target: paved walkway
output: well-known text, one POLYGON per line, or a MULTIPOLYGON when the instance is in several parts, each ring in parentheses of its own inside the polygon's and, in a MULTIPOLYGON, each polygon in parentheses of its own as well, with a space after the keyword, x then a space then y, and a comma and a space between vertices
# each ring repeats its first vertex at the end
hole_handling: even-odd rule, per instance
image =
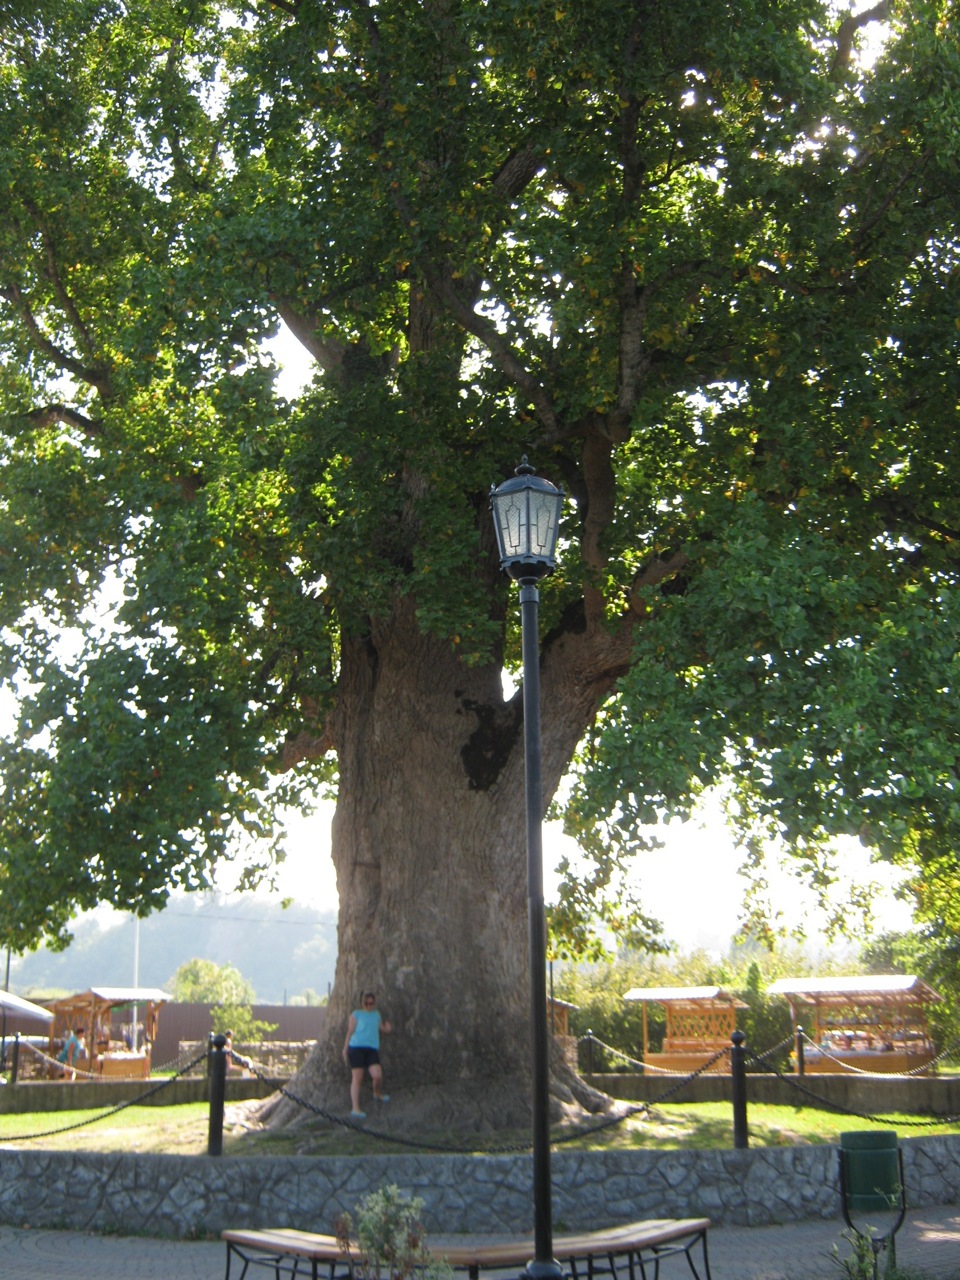
MULTIPOLYGON (((71 1231, 30 1230, 0 1226, 0 1276, 18 1280, 50 1280, 50 1276, 92 1276, 99 1280, 220 1280, 224 1272, 225 1247, 217 1241, 177 1242, 130 1236, 100 1236, 71 1231)), ((842 1257, 850 1254, 841 1219, 757 1228, 717 1227, 709 1232, 709 1250, 713 1280, 843 1280, 832 1251, 837 1246, 842 1257)), ((911 1211, 897 1239, 897 1262, 900 1269, 910 1271, 914 1280, 924 1276, 937 1280, 960 1280, 960 1205, 911 1211)), ((664 1264, 662 1280, 690 1280, 688 1269, 679 1261, 664 1264)))

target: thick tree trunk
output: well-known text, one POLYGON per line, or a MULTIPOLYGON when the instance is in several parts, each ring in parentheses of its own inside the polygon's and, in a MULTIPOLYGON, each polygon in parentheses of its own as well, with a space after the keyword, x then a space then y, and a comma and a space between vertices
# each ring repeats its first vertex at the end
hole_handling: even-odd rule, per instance
MULTIPOLYGON (((413 601, 406 600, 387 624, 364 640, 349 641, 342 652, 339 739, 339 791, 332 844, 340 897, 337 973, 322 1039, 290 1090, 339 1116, 349 1113, 349 1074, 341 1057, 348 1018, 364 989, 373 989, 394 1030, 382 1043, 391 1123, 482 1129, 526 1124, 529 1119, 529 1007, 524 755, 520 699, 504 702, 499 668, 466 668, 444 642, 425 639, 417 628, 413 601)), ((553 680, 544 664, 543 765, 545 795, 551 795, 594 709, 596 695, 570 678, 553 680)), ((310 1114, 284 1099, 265 1109, 271 1123, 294 1123, 310 1114)), ((580 1099, 594 1110, 600 1097, 586 1090, 580 1099)), ((559 1080, 558 1096, 574 1101, 559 1080)))

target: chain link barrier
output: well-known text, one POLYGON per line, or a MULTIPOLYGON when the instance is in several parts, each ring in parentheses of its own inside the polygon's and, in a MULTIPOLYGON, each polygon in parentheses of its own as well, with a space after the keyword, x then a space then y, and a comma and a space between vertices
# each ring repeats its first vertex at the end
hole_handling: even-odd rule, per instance
POLYGON ((933 1066, 950 1056, 960 1045, 960 1040, 954 1042, 929 1062, 904 1072, 896 1073, 884 1073, 871 1071, 842 1060, 814 1041, 806 1032, 800 1031, 801 1038, 821 1056, 835 1063, 845 1071, 858 1075, 883 1079, 902 1079, 916 1077, 925 1073, 933 1066))
POLYGON ((784 1084, 818 1103, 821 1107, 873 1123, 907 1127, 926 1128, 960 1123, 960 1115, 945 1116, 927 1120, 892 1120, 888 1117, 874 1115, 849 1108, 824 1097, 800 1082, 796 1076, 786 1074, 762 1055, 748 1052, 746 1060, 761 1067, 768 1073, 777 1076, 784 1084))
POLYGON ((139 1105, 161 1092, 187 1071, 205 1059, 207 1055, 205 1050, 170 1077, 160 1081, 135 1098, 124 1101, 99 1113, 68 1125, 24 1135, 7 1136, 2 1138, 2 1143, 29 1141, 69 1132, 91 1125, 134 1106, 139 1105))
MULTIPOLYGON (((533 1148, 531 1143, 502 1144, 486 1147, 477 1145, 463 1146, 412 1139, 366 1126, 328 1111, 297 1095, 285 1085, 278 1085, 263 1065, 232 1049, 230 1058, 295 1105, 332 1124, 372 1138, 417 1150, 453 1154, 525 1154, 533 1148)), ((825 1108, 872 1123, 901 1125, 920 1128, 960 1123, 960 1115, 924 1120, 892 1120, 855 1110, 829 1100, 800 1082, 797 1077, 785 1073, 767 1057, 779 1053, 792 1044, 795 1038, 791 1035, 762 1053, 747 1052, 746 1063, 775 1076, 783 1083, 825 1108)), ((567 1144, 615 1127, 638 1115, 648 1115, 732 1052, 728 1046, 717 1051, 695 1070, 678 1078, 662 1093, 617 1115, 551 1138, 551 1145, 567 1144)), ((96 1123, 153 1097, 207 1058, 208 1050, 204 1049, 184 1064, 178 1054, 173 1074, 137 1096, 83 1120, 58 1128, 4 1138, 3 1142, 18 1142, 59 1135, 96 1123)), ((582 1037, 578 1043, 592 1042, 627 1063, 649 1070, 642 1062, 591 1035, 582 1037)), ((59 1069, 64 1065, 27 1042, 23 1042, 39 1057, 59 1069)), ((74 1069, 88 1079, 103 1080, 89 1073, 74 1069)), ((866 1072, 882 1078, 908 1078, 866 1072)), ((663 1068, 654 1068, 665 1074, 675 1075, 663 1068)), ((955 1045, 939 1056, 948 1056, 955 1045)))
MULTIPOLYGON (((777 1044, 760 1053, 747 1052, 747 1065, 755 1065, 765 1072, 776 1075, 784 1084, 802 1093, 823 1107, 872 1123, 885 1124, 895 1123, 888 1118, 860 1112, 831 1101, 799 1082, 796 1076, 785 1073, 768 1059, 793 1046, 795 1037, 792 1032, 777 1044)), ((724 1049, 692 1075, 684 1078, 664 1094, 646 1104, 648 1109, 664 1101, 682 1088, 690 1080, 703 1073, 730 1049, 724 1049)), ((921 1128, 960 1123, 960 1115, 951 1115, 927 1120, 902 1120, 894 1122, 905 1127, 921 1128)), ((578 1043, 593 1043, 619 1058, 642 1069, 646 1065, 591 1035, 585 1035, 578 1043)), ((862 1075, 882 1079, 907 1079, 917 1076, 916 1070, 898 1075, 858 1071, 862 1075)), ((949 1056, 960 1044, 957 1040, 942 1051, 934 1061, 940 1061, 949 1056)), ((813 1043, 805 1033, 800 1033, 806 1041, 813 1043)))
POLYGON ((613 1046, 607 1044, 591 1033, 578 1038, 578 1047, 583 1044, 590 1045, 596 1045, 620 1060, 644 1073, 676 1074, 669 1069, 648 1064, 634 1058, 613 1046))
MULTIPOLYGON (((62 1072, 73 1071, 77 1077, 97 1082, 103 1082, 105 1078, 101 1075, 70 1066, 58 1058, 52 1057, 27 1040, 22 1039, 18 1042, 21 1051, 25 1048, 31 1051, 37 1058, 62 1072)), ((185 1063, 189 1055, 185 1053, 178 1053, 177 1057, 151 1069, 151 1075, 165 1074, 168 1070, 181 1074, 191 1069, 207 1056, 204 1049, 199 1056, 185 1063)))
MULTIPOLYGON (((613 1046, 607 1044, 592 1034, 586 1034, 578 1040, 578 1044, 594 1044, 642 1071, 663 1075, 675 1076, 677 1073, 666 1068, 648 1064, 634 1058, 613 1046)), ((704 1064, 688 1075, 683 1077, 679 1087, 702 1074, 724 1056, 730 1054, 730 1048, 726 1046, 719 1050, 704 1064)), ((792 1036, 782 1043, 767 1052, 776 1052, 785 1045, 792 1042, 792 1036)), ((670 1093, 676 1092, 677 1088, 671 1088, 670 1093)))
POLYGON ((763 1055, 774 1055, 780 1053, 785 1049, 793 1047, 795 1038, 792 1033, 785 1037, 782 1041, 768 1049, 763 1051, 763 1055))
POLYGON ((409 1139, 362 1125, 352 1120, 335 1114, 297 1095, 284 1084, 278 1085, 268 1077, 264 1068, 249 1059, 231 1051, 232 1058, 251 1071, 256 1078, 269 1085, 291 1102, 316 1116, 339 1127, 377 1139, 418 1150, 431 1151, 449 1154, 471 1154, 478 1151, 484 1154, 514 1154, 530 1150, 529 1144, 486 1148, 478 1147, 464 1147, 409 1139))
POLYGON ((175 1058, 150 1069, 152 1075, 161 1074, 171 1071, 179 1073, 183 1073, 193 1068, 201 1059, 206 1057, 209 1048, 204 1048, 201 1052, 201 1056, 188 1061, 190 1052, 179 1052, 175 1058))
MULTIPOLYGON (((326 1110, 300 1097, 284 1085, 276 1085, 263 1066, 231 1050, 232 1059, 247 1069, 258 1079, 274 1088, 289 1101, 334 1125, 380 1140, 419 1150, 440 1152, 447 1154, 523 1154, 533 1149, 530 1142, 489 1146, 472 1145, 468 1147, 409 1139, 364 1125, 326 1110)), ((695 1071, 677 1080, 663 1094, 592 1125, 583 1126, 570 1132, 551 1137, 551 1145, 556 1146, 576 1141, 617 1126, 638 1115, 649 1114, 652 1108, 662 1103, 705 1072, 731 1050, 727 1047, 718 1051, 695 1071)))
POLYGON ((26 1048, 43 1062, 55 1068, 65 1077, 68 1072, 73 1072, 75 1076, 94 1081, 101 1079, 97 1074, 69 1065, 65 1062, 46 1053, 28 1041, 22 1040, 19 1042, 21 1051, 26 1048))

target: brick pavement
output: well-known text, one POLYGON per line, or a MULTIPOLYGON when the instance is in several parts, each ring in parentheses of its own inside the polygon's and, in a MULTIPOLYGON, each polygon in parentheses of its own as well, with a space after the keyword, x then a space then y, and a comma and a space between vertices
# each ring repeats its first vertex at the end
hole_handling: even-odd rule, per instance
MULTIPOLYGON (((93 1275, 99 1280, 220 1280, 224 1272, 225 1248, 219 1241, 189 1242, 0 1226, 0 1276, 18 1280, 48 1280, 53 1275, 93 1275)), ((834 1252, 835 1245, 843 1257, 851 1251, 840 1219, 751 1228, 719 1227, 710 1230, 709 1249, 713 1280, 841 1280, 834 1252)), ((897 1240, 897 1264, 918 1280, 921 1275, 936 1280, 960 1280, 960 1205, 910 1211, 897 1240)), ((689 1272, 680 1260, 664 1264, 662 1280, 689 1280, 689 1272)))

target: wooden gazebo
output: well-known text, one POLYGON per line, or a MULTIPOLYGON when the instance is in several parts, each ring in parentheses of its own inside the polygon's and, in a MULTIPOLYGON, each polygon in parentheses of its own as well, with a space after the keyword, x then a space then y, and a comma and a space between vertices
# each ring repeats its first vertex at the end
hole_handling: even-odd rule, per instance
POLYGON ((937 1055, 927 1027, 927 1006, 941 999, 939 993, 915 975, 872 975, 852 977, 808 978, 783 978, 772 984, 767 993, 788 999, 794 1026, 799 1024, 810 1041, 804 1047, 805 1070, 815 1073, 859 1072, 924 1074, 937 1055))
POLYGON ((151 1045, 156 1038, 159 1009, 169 998, 165 992, 156 988, 99 987, 47 1003, 54 1017, 50 1030, 50 1056, 54 1056, 71 1029, 84 1028, 87 1054, 76 1063, 80 1070, 102 1077, 148 1077, 151 1069, 151 1045), (124 1035, 124 1024, 131 1029, 124 1035), (122 1020, 115 1026, 117 1014, 122 1020))
POLYGON ((559 999, 548 994, 547 1003, 548 1023, 551 1035, 561 1051, 566 1062, 576 1072, 578 1065, 578 1043, 576 1037, 571 1035, 569 1027, 569 1013, 578 1009, 577 1005, 559 999))
MULTIPOLYGON (((648 1066, 685 1074, 699 1069, 720 1051, 730 1047, 732 1034, 736 1028, 736 1010, 749 1007, 743 1002, 718 986, 635 988, 625 993, 624 1000, 643 1002, 643 1062, 648 1066), (666 1015, 666 1029, 661 1052, 652 1054, 649 1049, 647 1007, 651 1003, 662 1005, 666 1015)), ((730 1074, 730 1054, 723 1054, 706 1069, 712 1074, 730 1074)))

